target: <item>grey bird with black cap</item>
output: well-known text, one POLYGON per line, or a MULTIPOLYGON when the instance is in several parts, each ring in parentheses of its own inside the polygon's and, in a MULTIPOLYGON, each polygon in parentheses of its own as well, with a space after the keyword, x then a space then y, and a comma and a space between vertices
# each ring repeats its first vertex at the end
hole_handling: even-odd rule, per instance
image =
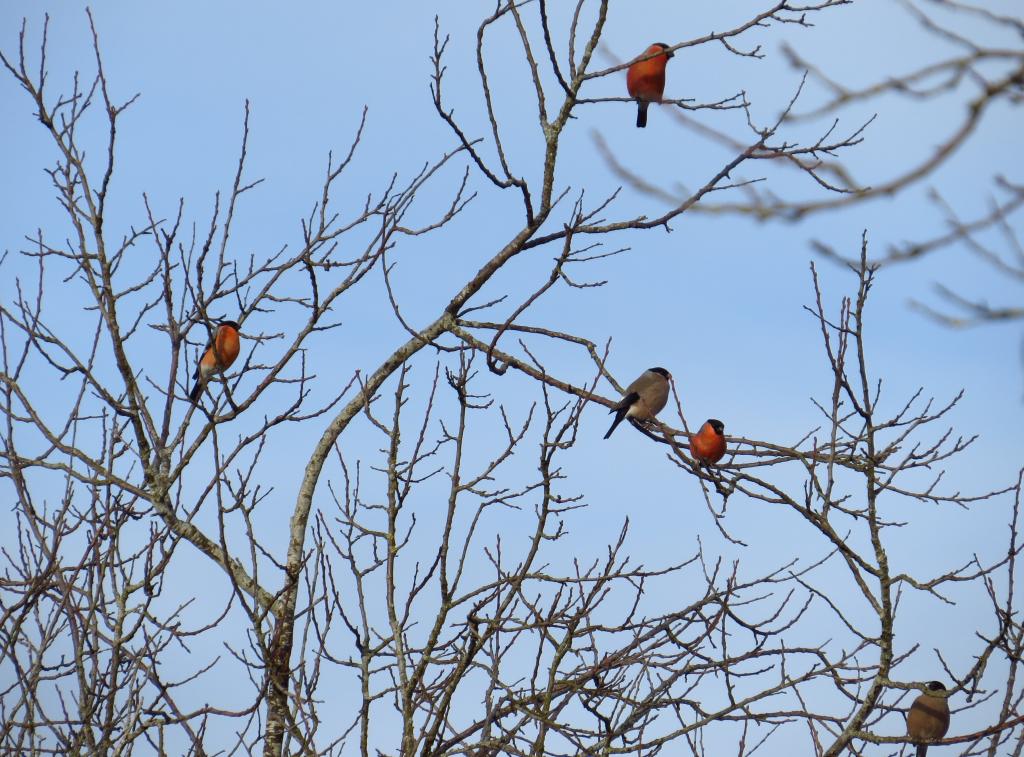
POLYGON ((619 424, 626 418, 633 418, 639 420, 652 419, 666 406, 669 394, 671 374, 663 367, 653 367, 648 369, 627 387, 623 399, 609 410, 616 415, 604 439, 609 438, 619 424))

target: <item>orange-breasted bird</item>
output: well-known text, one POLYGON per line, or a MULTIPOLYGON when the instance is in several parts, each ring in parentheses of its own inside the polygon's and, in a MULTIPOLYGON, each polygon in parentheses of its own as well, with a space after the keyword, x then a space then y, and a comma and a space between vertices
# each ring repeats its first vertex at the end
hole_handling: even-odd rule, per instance
POLYGON ((213 373, 222 373, 230 367, 237 357, 240 350, 239 333, 239 323, 232 321, 221 321, 211 338, 196 368, 194 375, 195 383, 188 397, 193 404, 197 402, 208 379, 213 373))
POLYGON ((661 367, 654 367, 647 370, 627 387, 623 399, 609 410, 616 414, 613 423, 604 437, 607 440, 624 418, 648 419, 652 418, 665 407, 668 399, 671 375, 667 370, 661 367))
POLYGON ((704 423, 696 434, 691 434, 689 438, 691 455, 700 463, 708 465, 716 463, 724 456, 726 449, 726 441, 724 435, 724 424, 719 420, 711 418, 704 423))
POLYGON ((947 732, 950 721, 950 713, 947 698, 940 696, 936 696, 934 692, 944 692, 945 688, 943 684, 937 681, 932 681, 927 684, 925 692, 918 696, 912 704, 907 719, 907 733, 917 746, 917 757, 926 757, 928 745, 918 743, 918 740, 930 740, 942 738, 947 732))
POLYGON ((629 95, 638 102, 638 110, 636 124, 638 128, 646 128, 648 107, 651 102, 660 103, 664 92, 665 84, 665 70, 669 58, 673 57, 673 52, 664 52, 658 56, 654 54, 668 49, 668 44, 658 42, 653 44, 627 69, 627 88, 629 95), (646 60, 643 58, 650 55, 654 55, 646 60))

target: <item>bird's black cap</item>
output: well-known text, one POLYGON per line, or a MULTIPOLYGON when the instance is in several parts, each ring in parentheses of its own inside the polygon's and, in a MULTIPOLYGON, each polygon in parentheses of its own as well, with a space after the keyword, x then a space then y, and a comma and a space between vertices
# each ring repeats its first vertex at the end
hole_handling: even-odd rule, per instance
POLYGON ((229 326, 233 328, 237 331, 240 330, 240 325, 236 321, 228 320, 224 320, 219 323, 220 326, 229 326))
POLYGON ((945 686, 941 682, 937 681, 932 681, 927 684, 927 688, 931 691, 945 691, 945 686))
MULTIPOLYGON (((666 50, 670 47, 668 44, 661 42, 657 42, 653 44, 661 47, 666 50)), ((668 52, 665 57, 671 58, 674 56, 674 52, 668 52)))
POLYGON ((707 424, 713 428, 717 434, 722 435, 724 432, 724 423, 718 419, 710 418, 707 420, 707 424))
POLYGON ((656 373, 662 376, 667 379, 671 378, 669 371, 662 367, 654 367, 647 369, 651 372, 656 373))

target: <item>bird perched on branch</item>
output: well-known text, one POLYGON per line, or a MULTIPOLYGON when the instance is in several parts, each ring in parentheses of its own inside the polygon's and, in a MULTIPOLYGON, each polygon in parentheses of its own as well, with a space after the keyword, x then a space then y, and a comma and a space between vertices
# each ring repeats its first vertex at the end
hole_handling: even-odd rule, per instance
POLYGON ((624 418, 648 419, 653 418, 664 408, 668 399, 671 375, 667 370, 661 367, 654 367, 648 369, 628 386, 621 401, 611 408, 610 412, 615 413, 613 423, 604 437, 607 440, 624 418))
POLYGON ((707 465, 715 464, 724 456, 726 449, 726 443, 724 435, 724 424, 719 420, 710 417, 701 427, 697 433, 689 435, 690 451, 694 458, 700 463, 707 465))
POLYGON ((907 719, 907 733, 917 746, 917 757, 926 757, 928 746, 918 741, 940 739, 945 735, 948 729, 950 721, 950 713, 947 699, 942 696, 937 696, 935 692, 946 692, 943 684, 937 681, 930 681, 925 692, 918 696, 912 704, 907 719))
POLYGON ((239 323, 232 321, 221 321, 212 335, 193 376, 195 383, 188 397, 193 404, 197 403, 204 387, 210 376, 215 373, 222 373, 230 367, 237 357, 240 351, 239 330, 239 323))
POLYGON ((660 103, 664 92, 665 84, 665 70, 669 58, 674 57, 672 52, 658 52, 667 50, 669 46, 661 42, 652 44, 627 70, 627 88, 629 95, 637 101, 638 107, 636 126, 640 128, 646 128, 648 107, 651 102, 660 103))

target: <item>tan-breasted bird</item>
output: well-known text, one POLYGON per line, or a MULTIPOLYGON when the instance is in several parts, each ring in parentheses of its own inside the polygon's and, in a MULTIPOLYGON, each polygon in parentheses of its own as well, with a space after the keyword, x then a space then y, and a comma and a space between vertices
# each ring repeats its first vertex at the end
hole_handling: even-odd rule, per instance
POLYGON ((927 684, 925 692, 918 696, 912 704, 907 717, 907 733, 917 746, 917 757, 926 757, 928 746, 918 741, 940 739, 945 735, 948 729, 950 721, 950 713, 947 699, 942 696, 936 696, 934 692, 946 692, 943 684, 937 681, 932 681, 927 684))
POLYGON ((647 370, 627 387, 623 399, 609 410, 616 415, 604 438, 608 439, 624 418, 650 419, 663 409, 668 400, 671 375, 667 370, 661 367, 654 367, 647 370))

